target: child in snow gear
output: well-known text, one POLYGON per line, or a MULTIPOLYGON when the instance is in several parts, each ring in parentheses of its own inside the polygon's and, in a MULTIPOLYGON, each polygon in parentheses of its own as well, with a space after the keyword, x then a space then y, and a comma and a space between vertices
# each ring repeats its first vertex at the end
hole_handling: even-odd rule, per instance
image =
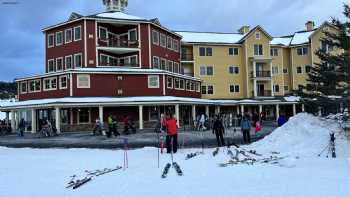
POLYGON ((246 115, 242 118, 241 124, 241 128, 243 133, 243 139, 244 143, 251 143, 251 139, 250 134, 251 127, 250 118, 248 114, 244 114, 246 115))
POLYGON ((217 141, 218 147, 225 146, 225 144, 224 140, 223 135, 225 132, 225 130, 223 124, 219 115, 218 115, 214 123, 213 128, 213 134, 215 133, 217 141))
POLYGON ((177 137, 178 139, 177 125, 177 121, 172 115, 168 115, 168 118, 166 122, 167 132, 166 140, 167 152, 169 154, 170 154, 172 150, 174 154, 175 153, 177 152, 178 144, 177 137))

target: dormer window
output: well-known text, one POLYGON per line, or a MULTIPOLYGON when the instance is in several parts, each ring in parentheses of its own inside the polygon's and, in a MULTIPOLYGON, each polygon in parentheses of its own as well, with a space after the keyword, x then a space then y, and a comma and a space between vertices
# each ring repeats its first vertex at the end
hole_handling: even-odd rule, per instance
POLYGON ((63 44, 63 32, 57 32, 56 35, 56 46, 59 46, 63 44))

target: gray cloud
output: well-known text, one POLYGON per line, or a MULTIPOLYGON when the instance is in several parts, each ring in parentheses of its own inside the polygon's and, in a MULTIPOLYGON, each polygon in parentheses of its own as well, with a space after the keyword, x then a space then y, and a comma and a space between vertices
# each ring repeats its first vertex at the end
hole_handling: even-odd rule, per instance
MULTIPOLYGON (((304 29, 304 23, 308 20, 313 20, 318 24, 333 17, 342 18, 342 8, 343 2, 348 3, 350 0, 248 0, 148 0, 130 0, 128 10, 129 14, 150 18, 158 17, 163 25, 171 29, 178 30, 210 31, 229 32, 236 31, 241 25, 261 25, 273 36, 287 35, 299 30, 304 29)), ((0 80, 10 81, 17 77, 42 73, 44 66, 44 39, 40 29, 66 20, 71 12, 77 12, 86 15, 104 11, 101 0, 0 0, 0 23, 2 27, 0 38, 0 66, 1 70, 0 75, 0 80), (2 4, 10 1, 17 1, 19 4, 2 4)))

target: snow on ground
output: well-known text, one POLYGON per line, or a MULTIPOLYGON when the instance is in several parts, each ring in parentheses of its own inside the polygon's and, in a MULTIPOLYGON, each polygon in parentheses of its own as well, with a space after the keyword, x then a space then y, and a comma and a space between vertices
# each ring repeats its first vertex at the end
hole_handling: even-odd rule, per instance
POLYGON ((157 165, 157 148, 147 148, 129 151, 129 168, 96 178, 75 191, 64 188, 72 174, 84 174, 84 170, 94 170, 123 164, 123 150, 55 149, 16 149, 0 148, 0 196, 27 197, 40 197, 44 196, 57 197, 70 197, 121 196, 125 197, 138 196, 165 196, 170 197, 217 196, 282 197, 321 197, 342 197, 350 193, 350 179, 349 175, 350 161, 350 145, 337 134, 337 159, 316 156, 327 143, 329 131, 337 127, 331 122, 324 122, 317 118, 306 114, 300 114, 293 118, 284 126, 278 129, 272 134, 261 141, 243 148, 254 149, 265 154, 271 151, 280 151, 282 156, 290 156, 281 162, 285 167, 267 164, 259 164, 251 166, 243 165, 230 166, 225 168, 218 167, 218 164, 228 160, 225 149, 221 149, 216 157, 211 156, 213 149, 206 149, 205 154, 185 161, 185 154, 198 151, 194 149, 180 150, 173 158, 180 164, 184 172, 184 176, 179 178, 171 168, 166 180, 160 178, 162 169, 170 159, 170 155, 161 155, 160 169, 157 165))

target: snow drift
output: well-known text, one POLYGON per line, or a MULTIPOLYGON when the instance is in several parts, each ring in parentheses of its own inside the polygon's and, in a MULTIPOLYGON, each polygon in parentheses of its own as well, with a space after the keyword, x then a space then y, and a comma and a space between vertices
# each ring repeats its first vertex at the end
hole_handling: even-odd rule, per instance
MULTIPOLYGON (((337 121, 325 119, 304 113, 301 113, 291 118, 286 124, 281 127, 277 128, 274 132, 267 136, 262 140, 248 146, 251 149, 255 149, 261 152, 268 152, 275 151, 296 156, 316 156, 328 145, 329 139, 329 134, 333 131, 336 135, 336 151, 338 157, 346 157, 350 156, 350 144, 341 133, 337 121)), ((327 155, 327 149, 325 153, 327 155)))

